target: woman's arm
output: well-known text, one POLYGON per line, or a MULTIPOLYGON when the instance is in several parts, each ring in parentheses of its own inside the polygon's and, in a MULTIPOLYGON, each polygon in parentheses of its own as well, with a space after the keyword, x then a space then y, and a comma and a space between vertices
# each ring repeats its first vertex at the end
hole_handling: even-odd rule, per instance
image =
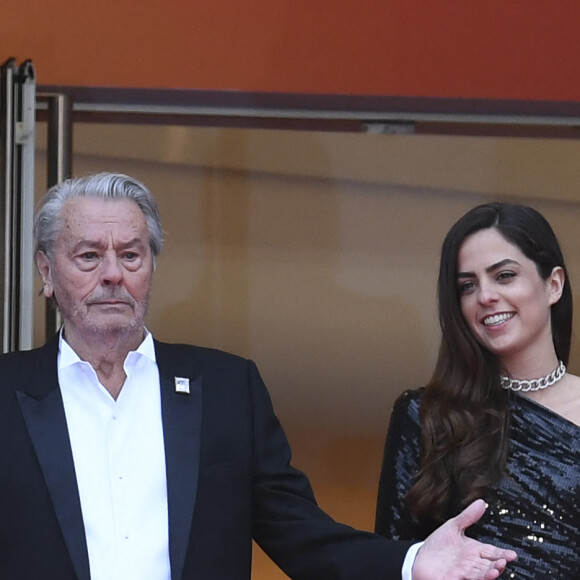
POLYGON ((405 391, 396 401, 390 419, 384 450, 382 467, 380 475, 377 501, 375 531, 380 534, 393 539, 422 540, 428 535, 428 530, 422 531, 412 524, 408 511, 405 497, 412 485, 419 465, 420 449, 420 439, 419 406, 423 389, 405 391))

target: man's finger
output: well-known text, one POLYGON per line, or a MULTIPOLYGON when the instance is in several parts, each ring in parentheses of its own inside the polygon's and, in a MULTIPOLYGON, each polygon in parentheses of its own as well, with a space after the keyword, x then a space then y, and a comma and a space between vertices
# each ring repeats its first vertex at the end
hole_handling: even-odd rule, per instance
POLYGON ((496 547, 492 545, 487 544, 483 544, 480 554, 480 557, 487 560, 500 562, 503 560, 510 562, 516 559, 517 555, 515 551, 508 549, 504 549, 496 547))
POLYGON ((486 510, 487 505, 481 498, 473 502, 468 506, 459 514, 453 519, 454 524, 455 524, 460 532, 462 532, 467 528, 475 523, 482 517, 486 510))

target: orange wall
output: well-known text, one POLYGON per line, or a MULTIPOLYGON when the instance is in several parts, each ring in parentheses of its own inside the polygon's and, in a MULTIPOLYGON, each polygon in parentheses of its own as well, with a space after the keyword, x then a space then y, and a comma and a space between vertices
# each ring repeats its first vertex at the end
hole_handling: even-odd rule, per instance
POLYGON ((0 21, 0 62, 13 55, 20 62, 31 57, 36 67, 39 84, 126 87, 323 93, 580 101, 580 82, 577 59, 580 52, 580 3, 576 0, 384 0, 203 0, 101 0, 92 3, 73 0, 3 0, 0 21))

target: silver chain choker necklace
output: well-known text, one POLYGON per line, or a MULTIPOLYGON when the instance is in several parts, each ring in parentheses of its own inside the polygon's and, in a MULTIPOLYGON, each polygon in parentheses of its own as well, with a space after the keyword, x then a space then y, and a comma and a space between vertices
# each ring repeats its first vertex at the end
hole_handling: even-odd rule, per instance
POLYGON ((503 389, 522 392, 537 391, 549 387, 553 385, 563 378, 566 373, 566 367, 562 361, 559 361, 558 367, 545 376, 537 379, 523 380, 513 379, 507 376, 503 375, 500 376, 500 383, 503 389))

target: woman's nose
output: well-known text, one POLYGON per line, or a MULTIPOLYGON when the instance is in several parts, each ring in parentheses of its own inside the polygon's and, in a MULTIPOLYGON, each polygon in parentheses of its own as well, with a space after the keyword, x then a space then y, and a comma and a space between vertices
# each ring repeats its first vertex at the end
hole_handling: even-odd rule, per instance
POLYGON ((478 299, 480 303, 485 304, 498 300, 498 295, 497 291, 493 285, 488 283, 480 283, 479 288, 478 295, 478 299))

